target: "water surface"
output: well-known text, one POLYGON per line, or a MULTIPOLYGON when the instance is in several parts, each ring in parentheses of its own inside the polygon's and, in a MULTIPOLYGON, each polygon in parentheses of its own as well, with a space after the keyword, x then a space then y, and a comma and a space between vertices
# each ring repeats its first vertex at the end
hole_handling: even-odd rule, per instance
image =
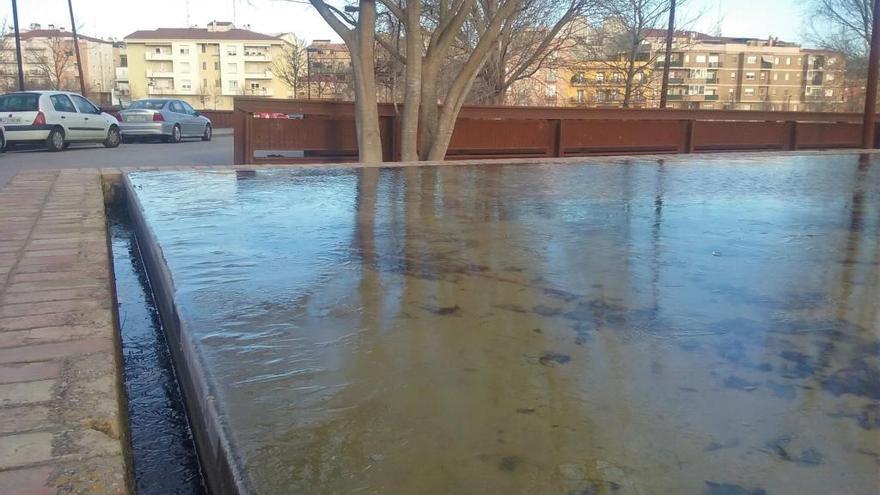
POLYGON ((256 493, 493 494, 877 494, 880 473, 880 162, 855 155, 778 155, 606 160, 582 165, 501 165, 376 169, 266 170, 255 172, 140 172, 129 175, 172 273, 180 306, 217 389, 217 398, 256 493))

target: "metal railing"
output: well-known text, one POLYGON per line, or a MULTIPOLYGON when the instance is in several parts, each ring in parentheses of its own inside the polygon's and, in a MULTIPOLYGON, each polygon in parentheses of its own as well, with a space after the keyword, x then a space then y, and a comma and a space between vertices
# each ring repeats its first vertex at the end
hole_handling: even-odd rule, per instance
MULTIPOLYGON (((471 106, 462 108, 448 150, 446 159, 567 157, 603 154, 686 153, 698 151, 821 149, 858 147, 861 142, 861 116, 857 114, 712 110, 606 109, 583 108, 471 106)), ((238 96, 234 101, 234 159, 236 164, 259 163, 309 163, 358 161, 353 103, 343 102, 275 99, 238 96), (275 119, 253 118, 255 114, 265 113, 295 115, 297 119, 275 119)), ((400 105, 380 104, 379 109, 384 161, 399 161, 400 105)))

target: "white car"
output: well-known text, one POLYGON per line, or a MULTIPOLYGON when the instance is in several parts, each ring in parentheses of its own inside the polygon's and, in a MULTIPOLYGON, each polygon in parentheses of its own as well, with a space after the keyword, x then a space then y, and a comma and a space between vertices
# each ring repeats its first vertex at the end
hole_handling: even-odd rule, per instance
POLYGON ((116 148, 122 140, 118 121, 112 116, 103 112, 86 98, 76 93, 60 91, 25 91, 0 95, 0 125, 5 129, 5 138, 7 146, 23 143, 44 143, 49 151, 59 151, 76 142, 98 142, 109 148, 116 148))

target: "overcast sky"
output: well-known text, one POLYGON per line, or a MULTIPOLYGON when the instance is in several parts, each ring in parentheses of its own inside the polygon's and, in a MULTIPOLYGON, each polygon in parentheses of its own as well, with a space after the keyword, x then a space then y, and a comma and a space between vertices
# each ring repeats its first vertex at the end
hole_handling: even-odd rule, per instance
MULTIPOLYGON (((234 20, 238 27, 249 23, 253 30, 268 33, 294 32, 307 40, 337 37, 305 1, 268 0, 73 0, 77 21, 85 35, 122 38, 135 30, 162 27, 183 27, 194 24, 202 26, 212 20, 234 20)), ((790 41, 801 41, 802 23, 801 0, 688 0, 689 6, 685 9, 684 18, 698 10, 704 13, 699 23, 694 26, 697 30, 711 32, 722 18, 722 35, 764 38, 771 35, 790 41)), ((35 23, 70 26, 66 0, 19 0, 20 25, 25 26, 35 23)), ((0 19, 12 23, 10 0, 0 0, 0 19)))

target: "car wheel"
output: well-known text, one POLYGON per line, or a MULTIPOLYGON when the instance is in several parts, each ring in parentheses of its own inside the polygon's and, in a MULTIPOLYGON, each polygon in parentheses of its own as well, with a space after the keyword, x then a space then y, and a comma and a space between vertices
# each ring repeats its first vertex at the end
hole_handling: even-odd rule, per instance
POLYGON ((65 142, 63 130, 57 127, 51 130, 49 136, 47 137, 46 144, 48 151, 53 152, 58 152, 64 149, 65 145, 65 142))
POLYGON ((175 125, 172 130, 172 133, 169 139, 169 142, 174 143, 178 143, 182 141, 181 129, 179 125, 175 125))
POLYGON ((209 124, 207 124, 203 135, 202 137, 202 141, 211 141, 213 132, 212 130, 212 126, 209 124))
POLYGON ((70 148, 70 147, 72 143, 68 141, 64 143, 63 148, 66 149, 70 148))
POLYGON ((109 130, 106 138, 103 143, 104 147, 109 148, 115 148, 119 146, 121 139, 121 135, 118 127, 112 125, 109 130))

